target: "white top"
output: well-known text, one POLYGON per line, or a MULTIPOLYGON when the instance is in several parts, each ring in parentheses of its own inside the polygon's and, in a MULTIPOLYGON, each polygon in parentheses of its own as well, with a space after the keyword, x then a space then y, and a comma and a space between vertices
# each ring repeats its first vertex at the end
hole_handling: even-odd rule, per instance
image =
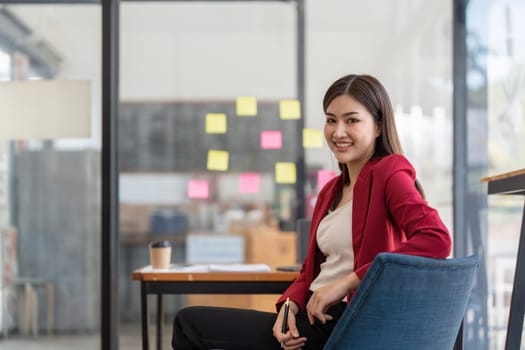
POLYGON ((353 272, 353 267, 354 256, 352 244, 352 200, 350 202, 327 214, 321 221, 318 227, 316 238, 319 247, 322 253, 326 256, 326 260, 320 266, 320 272, 310 286, 310 290, 314 291, 319 288, 334 282, 343 277, 353 272))

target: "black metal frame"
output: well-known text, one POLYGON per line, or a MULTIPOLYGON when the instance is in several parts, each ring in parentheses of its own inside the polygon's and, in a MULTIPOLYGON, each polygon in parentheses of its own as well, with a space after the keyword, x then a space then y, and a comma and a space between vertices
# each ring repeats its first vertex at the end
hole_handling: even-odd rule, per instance
POLYGON ((305 179, 306 175, 305 154, 303 144, 304 113, 305 99, 305 84, 306 78, 305 59, 306 55, 305 40, 305 7, 304 0, 295 0, 296 4, 296 16, 297 26, 296 30, 297 40, 296 39, 297 45, 296 51, 297 59, 297 70, 296 75, 297 83, 297 97, 300 103, 302 113, 302 117, 298 120, 297 137, 298 142, 296 166, 297 170, 296 191, 297 206, 296 211, 296 220, 305 217, 305 204, 306 200, 305 193, 305 187, 306 183, 305 179))
MULTIPOLYGON (((454 88, 453 101, 453 204, 453 210, 454 232, 466 232, 466 205, 465 201, 467 189, 467 98, 467 63, 466 59, 467 55, 466 38, 467 34, 466 23, 466 15, 467 5, 469 0, 454 0, 453 5, 453 84, 454 88)), ((460 237, 456 234, 454 237, 454 256, 461 256, 466 250, 466 235, 460 237)))
POLYGON ((511 177, 494 180, 488 183, 488 194, 506 194, 521 195, 525 194, 525 174, 519 174, 511 177))
POLYGON ((119 225, 118 148, 118 117, 119 95, 119 18, 120 0, 102 0, 102 137, 102 164, 101 205, 102 215, 101 240, 102 244, 101 265, 101 349, 118 349, 119 319, 119 240, 119 225))
MULTIPOLYGON (((467 87, 466 80, 467 66, 466 57, 467 53, 466 44, 466 9, 468 0, 453 0, 453 84, 454 88, 453 101, 453 196, 454 253, 453 251, 454 256, 462 256, 466 250, 466 243, 467 235, 465 234, 461 237, 456 233, 461 232, 466 232, 466 205, 465 201, 467 188, 467 128, 466 124, 467 106, 467 87)), ((454 350, 463 350, 464 324, 463 320, 454 346, 454 350)))

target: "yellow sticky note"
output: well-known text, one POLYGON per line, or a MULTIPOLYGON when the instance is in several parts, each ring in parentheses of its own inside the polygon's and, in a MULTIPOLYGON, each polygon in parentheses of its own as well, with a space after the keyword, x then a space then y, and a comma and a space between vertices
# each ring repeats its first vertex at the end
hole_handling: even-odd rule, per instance
POLYGON ((307 128, 303 129, 303 147, 306 148, 322 148, 323 144, 323 134, 321 130, 313 129, 305 129, 307 128))
POLYGON ((229 154, 227 151, 213 150, 209 150, 208 152, 207 165, 207 169, 209 170, 224 171, 228 170, 229 154))
POLYGON ((295 163, 289 162, 276 162, 275 165, 275 179, 276 183, 285 184, 296 184, 296 168, 295 163))
POLYGON ((301 115, 300 106, 300 102, 297 100, 281 100, 280 103, 280 118, 283 119, 300 119, 301 115))
POLYGON ((208 113, 206 116, 206 133, 226 133, 227 129, 227 119, 225 114, 221 113, 208 113))
POLYGON ((236 114, 239 116, 256 116, 257 114, 257 101, 255 97, 245 96, 239 96, 241 97, 237 97, 236 104, 236 114))

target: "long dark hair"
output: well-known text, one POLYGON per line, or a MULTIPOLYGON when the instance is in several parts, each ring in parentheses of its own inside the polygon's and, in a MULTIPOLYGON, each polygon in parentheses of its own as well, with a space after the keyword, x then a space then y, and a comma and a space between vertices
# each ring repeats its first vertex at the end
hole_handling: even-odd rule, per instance
MULTIPOLYGON (((403 154, 396 127, 393 108, 389 96, 384 87, 375 77, 368 75, 362 75, 350 74, 335 81, 326 91, 323 101, 323 107, 325 114, 329 105, 336 97, 343 95, 347 95, 351 96, 365 107, 373 117, 381 132, 376 139, 375 152, 373 156, 382 157, 393 154, 403 154)), ((342 173, 343 184, 347 185, 350 184, 350 178, 346 164, 339 163, 339 167, 342 173)), ((420 183, 416 179, 415 186, 422 196, 425 197, 423 189, 420 183)))

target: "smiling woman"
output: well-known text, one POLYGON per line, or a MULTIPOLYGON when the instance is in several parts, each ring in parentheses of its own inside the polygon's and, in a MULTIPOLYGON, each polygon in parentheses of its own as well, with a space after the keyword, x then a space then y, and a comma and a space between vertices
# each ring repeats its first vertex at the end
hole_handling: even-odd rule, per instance
POLYGON ((451 236, 435 209, 431 208, 423 198, 416 185, 414 168, 401 153, 391 105, 386 91, 378 80, 368 75, 347 75, 333 83, 326 92, 324 102, 326 119, 325 137, 341 168, 341 174, 328 182, 320 191, 313 214, 308 251, 299 276, 282 295, 277 302, 277 314, 252 310, 204 307, 189 307, 180 311, 175 318, 172 344, 174 349, 207 349, 212 348, 239 349, 320 349, 324 345, 375 257, 380 251, 445 259, 451 252, 451 236), (271 326, 273 335, 268 331, 271 326))

